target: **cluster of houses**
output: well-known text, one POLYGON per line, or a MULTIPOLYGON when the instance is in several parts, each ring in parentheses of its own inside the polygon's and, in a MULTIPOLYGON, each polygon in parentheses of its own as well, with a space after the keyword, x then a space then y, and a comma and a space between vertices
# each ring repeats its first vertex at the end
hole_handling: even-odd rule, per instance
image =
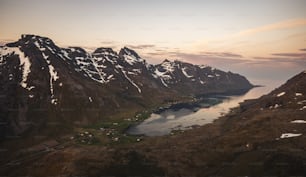
MULTIPOLYGON (((101 126, 100 131, 105 132, 105 135, 109 137, 112 141, 116 142, 120 141, 120 137, 119 136, 117 131, 116 133, 116 130, 112 128, 106 128, 102 127, 101 126)), ((140 138, 137 138, 136 141, 139 142, 143 139, 140 138)), ((126 134, 124 134, 122 135, 126 136, 126 134)), ((114 124, 115 126, 115 123, 114 124)))
POLYGON ((84 132, 79 133, 75 136, 70 138, 73 140, 75 140, 80 143, 85 144, 94 144, 94 143, 96 140, 93 134, 86 131, 84 132))
MULTIPOLYGON (((116 132, 115 134, 115 129, 107 128, 100 128, 101 132, 102 131, 106 133, 104 134, 112 139, 112 141, 117 142, 121 139, 120 138, 114 135, 118 134, 116 132)), ((114 125, 117 125, 117 123, 114 123, 114 125)))

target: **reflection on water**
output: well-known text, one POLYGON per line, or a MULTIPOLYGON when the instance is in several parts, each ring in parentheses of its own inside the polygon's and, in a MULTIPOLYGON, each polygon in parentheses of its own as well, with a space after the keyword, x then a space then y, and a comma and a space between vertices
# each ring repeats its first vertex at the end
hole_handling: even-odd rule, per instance
POLYGON ((200 126, 211 122, 219 117, 223 114, 227 113, 231 108, 238 106, 241 101, 248 99, 252 99, 257 98, 271 91, 275 87, 271 86, 269 87, 257 87, 252 89, 244 95, 234 96, 229 96, 224 98, 221 103, 212 106, 207 108, 201 108, 195 112, 194 110, 183 108, 178 110, 174 110, 170 109, 164 111, 159 114, 153 114, 147 119, 141 123, 137 125, 130 127, 127 133, 129 134, 138 135, 142 134, 148 136, 159 136, 169 134, 172 130, 176 130, 178 129, 182 130, 191 128, 193 126, 200 125, 200 126))

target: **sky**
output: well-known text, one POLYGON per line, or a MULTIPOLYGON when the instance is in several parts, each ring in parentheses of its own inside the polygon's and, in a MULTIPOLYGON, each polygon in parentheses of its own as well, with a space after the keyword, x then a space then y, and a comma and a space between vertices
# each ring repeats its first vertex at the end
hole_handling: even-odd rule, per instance
POLYGON ((180 60, 197 64, 205 64, 225 70, 230 70, 244 75, 256 82, 263 79, 279 80, 283 81, 306 69, 306 0, 171 0, 0 0, 0 45, 18 40, 22 34, 35 34, 51 38, 59 47, 80 46, 91 52, 98 47, 111 47, 117 51, 124 46, 132 48, 150 63, 157 64, 166 58, 172 60, 180 60))

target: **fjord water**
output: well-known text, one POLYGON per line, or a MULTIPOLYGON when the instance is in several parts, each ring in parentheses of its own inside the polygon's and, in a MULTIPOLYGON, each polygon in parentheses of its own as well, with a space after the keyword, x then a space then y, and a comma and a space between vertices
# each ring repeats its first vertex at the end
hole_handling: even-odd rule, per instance
MULTIPOLYGON (((128 134, 133 135, 158 136, 166 135, 175 130, 184 130, 192 128, 194 126, 199 126, 211 123, 222 115, 228 113, 230 109, 235 107, 245 100, 250 99, 254 99, 268 93, 272 90, 278 86, 279 82, 273 81, 275 82, 264 81, 259 82, 267 85, 266 86, 260 87, 256 87, 252 89, 246 93, 242 95, 229 96, 223 97, 220 103, 212 105, 209 107, 206 106, 197 110, 184 108, 177 110, 171 109, 167 109, 158 114, 154 113, 147 119, 137 125, 131 126, 127 131, 128 134)), ((208 100, 219 99, 218 95, 209 98, 208 100)), ((204 104, 208 104, 211 102, 204 102, 204 104)))

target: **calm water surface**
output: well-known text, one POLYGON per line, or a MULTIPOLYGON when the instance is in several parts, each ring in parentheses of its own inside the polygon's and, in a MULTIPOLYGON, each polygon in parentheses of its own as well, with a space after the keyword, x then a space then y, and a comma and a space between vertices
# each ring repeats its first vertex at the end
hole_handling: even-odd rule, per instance
MULTIPOLYGON (((257 98, 263 95, 268 93, 275 88, 277 83, 271 84, 271 81, 269 86, 261 87, 257 87, 252 89, 245 94, 237 96, 229 96, 224 98, 221 103, 211 106, 207 108, 201 108, 197 111, 190 109, 183 108, 178 110, 168 109, 158 114, 153 113, 150 117, 141 123, 137 125, 133 126, 128 129, 127 133, 133 135, 159 136, 169 134, 173 130, 183 130, 192 128, 192 126, 200 126, 212 122, 223 114, 228 113, 231 108, 238 106, 240 102, 242 102, 247 99, 252 99, 257 98)), ((212 97, 211 99, 217 99, 212 97)))

